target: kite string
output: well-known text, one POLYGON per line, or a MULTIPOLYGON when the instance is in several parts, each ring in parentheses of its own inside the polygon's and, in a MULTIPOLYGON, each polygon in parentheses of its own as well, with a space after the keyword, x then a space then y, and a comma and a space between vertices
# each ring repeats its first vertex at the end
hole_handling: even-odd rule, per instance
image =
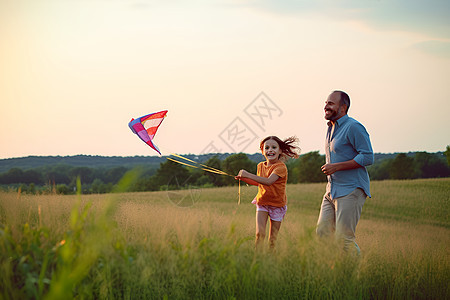
POLYGON ((236 177, 233 175, 231 175, 223 171, 200 163, 187 158, 177 154, 172 154, 170 155, 178 158, 183 159, 193 164, 190 164, 180 161, 174 159, 169 157, 167 159, 181 164, 195 168, 201 169, 205 171, 222 175, 230 176, 231 177, 236 177))
MULTIPOLYGON (((192 160, 177 154, 172 153, 171 156, 177 157, 178 158, 183 159, 194 164, 190 164, 182 161, 179 161, 170 157, 167 157, 167 159, 180 164, 194 168, 200 169, 209 172, 221 175, 224 175, 229 176, 234 178, 235 176, 229 174, 221 170, 217 169, 211 167, 192 160)), ((239 178, 238 183, 238 205, 240 205, 241 195, 241 186, 240 182, 241 180, 239 178)))
POLYGON ((172 154, 173 156, 178 157, 182 159, 186 160, 195 164, 197 164, 203 167, 213 171, 219 174, 235 177, 221 170, 199 163, 184 157, 180 155, 174 154, 172 154))
POLYGON ((196 165, 189 164, 185 162, 179 161, 169 157, 167 157, 167 159, 178 163, 180 164, 194 168, 200 169, 206 171, 213 173, 215 173, 221 175, 225 175, 235 177, 233 176, 228 174, 222 171, 218 170, 214 170, 200 167, 196 165))

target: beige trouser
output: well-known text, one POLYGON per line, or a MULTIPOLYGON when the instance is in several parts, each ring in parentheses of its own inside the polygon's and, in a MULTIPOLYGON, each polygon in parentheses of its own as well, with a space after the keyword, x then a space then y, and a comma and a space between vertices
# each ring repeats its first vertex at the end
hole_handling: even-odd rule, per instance
POLYGON ((356 227, 361 215, 362 208, 367 197, 365 193, 362 189, 358 188, 346 196, 331 199, 330 193, 325 193, 322 203, 319 217, 317 225, 316 232, 319 236, 325 236, 335 231, 337 241, 344 243, 344 249, 348 250, 352 247, 356 247, 359 252, 359 248, 355 241, 355 235, 356 227))

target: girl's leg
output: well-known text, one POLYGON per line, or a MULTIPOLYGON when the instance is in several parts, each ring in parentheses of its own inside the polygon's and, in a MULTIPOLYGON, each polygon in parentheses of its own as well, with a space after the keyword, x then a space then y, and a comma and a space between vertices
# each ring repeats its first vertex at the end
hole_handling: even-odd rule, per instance
POLYGON ((269 242, 270 248, 272 249, 274 248, 278 233, 281 226, 281 221, 273 221, 271 218, 270 223, 269 242))
POLYGON ((257 211, 256 214, 256 234, 255 247, 257 248, 264 242, 266 230, 266 225, 268 217, 268 212, 262 211, 257 211))

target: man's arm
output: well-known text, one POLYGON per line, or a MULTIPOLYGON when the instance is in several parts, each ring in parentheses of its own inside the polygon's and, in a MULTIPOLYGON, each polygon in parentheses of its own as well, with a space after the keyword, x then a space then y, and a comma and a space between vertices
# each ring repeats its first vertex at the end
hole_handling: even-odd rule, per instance
POLYGON ((353 146, 355 150, 358 154, 352 159, 347 161, 342 162, 325 164, 321 168, 322 172, 327 175, 330 175, 338 171, 353 169, 364 167, 373 163, 374 157, 369 135, 365 128, 362 124, 358 123, 353 126, 352 127, 349 134, 349 139, 353 146))
POLYGON ((352 159, 363 168, 374 163, 374 156, 369 135, 365 128, 362 124, 358 123, 353 125, 349 133, 349 139, 355 150, 358 154, 352 159))
POLYGON ((326 164, 321 167, 322 172, 327 175, 330 175, 338 171, 353 169, 355 169, 361 167, 363 167, 356 162, 354 159, 343 162, 326 164))

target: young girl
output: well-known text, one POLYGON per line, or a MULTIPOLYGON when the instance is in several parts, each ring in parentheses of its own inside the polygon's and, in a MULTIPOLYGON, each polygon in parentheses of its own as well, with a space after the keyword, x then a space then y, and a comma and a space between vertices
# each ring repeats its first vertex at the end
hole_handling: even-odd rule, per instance
POLYGON ((265 162, 260 162, 257 167, 257 176, 244 170, 240 170, 236 178, 242 180, 247 183, 258 186, 258 193, 253 203, 256 201, 256 237, 255 246, 258 247, 264 241, 265 237, 267 220, 270 216, 270 221, 269 242, 270 248, 274 247, 278 232, 287 210, 286 184, 287 182, 287 168, 284 162, 289 158, 298 158, 301 149, 296 145, 299 140, 295 137, 289 137, 283 141, 275 136, 269 136, 260 141, 260 148, 266 160, 265 162))

